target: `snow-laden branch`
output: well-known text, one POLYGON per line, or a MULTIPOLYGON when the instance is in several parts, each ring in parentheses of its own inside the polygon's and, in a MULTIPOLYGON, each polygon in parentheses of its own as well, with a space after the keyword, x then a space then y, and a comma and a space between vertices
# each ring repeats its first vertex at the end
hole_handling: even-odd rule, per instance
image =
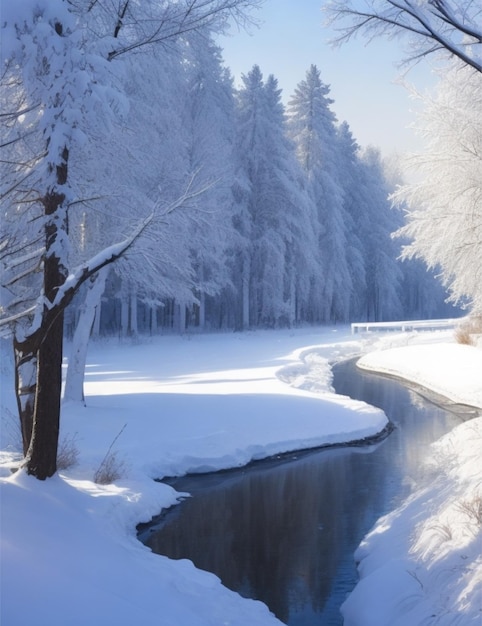
POLYGON ((142 221, 129 237, 122 241, 107 247, 89 260, 81 265, 68 275, 63 285, 58 289, 57 294, 53 302, 48 304, 49 309, 59 308, 61 310, 65 308, 71 301, 73 297, 83 283, 99 271, 104 267, 114 262, 127 252, 152 221, 155 213, 151 213, 146 219, 142 221))
POLYGON ((42 296, 38 300, 35 306, 11 316, 4 318, 0 320, 0 328, 17 322, 23 318, 34 315, 34 321, 29 331, 26 335, 30 336, 40 343, 47 334, 50 328, 43 328, 40 336, 41 321, 43 309, 60 314, 70 303, 82 285, 102 269, 120 259, 138 240, 154 221, 162 222, 163 218, 183 206, 189 201, 196 199, 212 187, 212 182, 198 188, 193 188, 197 173, 193 173, 183 194, 175 201, 163 209, 159 210, 160 200, 154 207, 151 213, 143 220, 137 226, 128 237, 123 240, 105 248, 70 272, 65 281, 58 289, 55 298, 52 302, 42 296))

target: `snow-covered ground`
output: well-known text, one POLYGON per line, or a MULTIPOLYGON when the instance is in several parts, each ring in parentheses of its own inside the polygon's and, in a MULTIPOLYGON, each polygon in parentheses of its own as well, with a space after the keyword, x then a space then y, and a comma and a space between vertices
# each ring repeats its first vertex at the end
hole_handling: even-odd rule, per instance
MULTIPOLYGON (((244 599, 223 587, 215 576, 195 569, 189 561, 173 561, 153 554, 135 539, 135 526, 178 500, 171 487, 152 481, 153 477, 232 467, 279 452, 368 437, 382 431, 387 422, 382 411, 332 393, 329 362, 368 351, 363 364, 417 381, 463 403, 482 406, 482 375, 469 378, 473 372, 482 373, 482 351, 454 345, 449 332, 351 336, 348 328, 336 328, 158 338, 135 344, 102 343, 91 346, 85 383, 87 406, 63 406, 61 440, 78 451, 78 464, 41 483, 21 472, 9 474, 18 457, 19 433, 16 424, 7 344, 2 346, 1 503, 1 626, 20 626, 31 621, 57 626, 90 624, 196 626, 280 624, 261 603, 244 599), (97 485, 91 480, 111 447, 123 476, 110 485, 97 485), (438 374, 433 364, 445 362, 438 374)), ((481 617, 480 588, 482 573, 480 550, 482 515, 477 518, 477 504, 482 498, 478 460, 481 450, 482 418, 463 424, 433 447, 437 478, 428 491, 414 493, 403 507, 381 520, 359 549, 361 581, 343 608, 346 625, 476 624, 481 617)))

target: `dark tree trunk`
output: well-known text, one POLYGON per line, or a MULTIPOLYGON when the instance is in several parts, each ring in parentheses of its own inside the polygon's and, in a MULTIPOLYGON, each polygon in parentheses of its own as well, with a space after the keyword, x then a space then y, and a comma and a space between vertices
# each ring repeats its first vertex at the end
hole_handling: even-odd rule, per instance
MULTIPOLYGON (((36 344, 37 370, 36 390, 32 433, 24 464, 28 473, 41 480, 51 477, 57 470, 57 456, 60 416, 61 386, 61 371, 63 351, 63 308, 59 306, 52 307, 59 288, 65 283, 66 269, 60 257, 61 237, 67 233, 67 213, 64 206, 65 196, 54 188, 45 195, 44 202, 45 215, 50 218, 45 228, 46 246, 43 273, 44 296, 46 300, 40 327, 31 339, 36 344)), ((67 180, 68 149, 64 148, 63 155, 63 163, 56 168, 57 185, 65 185, 67 180)))
POLYGON ((63 343, 63 313, 61 311, 51 323, 48 331, 37 352, 37 386, 32 434, 25 461, 27 472, 42 481, 56 473, 57 467, 57 455, 60 417, 62 349, 63 343))
MULTIPOLYGON (((42 481, 56 473, 60 414, 61 388, 61 372, 63 352, 63 329, 64 311, 81 285, 105 267, 121 257, 134 243, 151 222, 153 215, 149 216, 123 244, 120 248, 116 247, 93 267, 85 267, 72 284, 59 295, 59 290, 65 286, 67 272, 62 259, 64 252, 62 239, 67 237, 68 225, 64 194, 54 187, 46 195, 43 200, 46 217, 51 218, 46 222, 45 233, 46 244, 43 262, 43 296, 45 300, 39 327, 22 341, 15 341, 17 397, 26 452, 24 466, 29 473, 42 481), (22 381, 22 365, 31 365, 36 368, 36 378, 30 385, 22 381), (33 393, 35 397, 33 420, 30 416, 33 393)), ((56 168, 56 179, 59 186, 65 185, 67 180, 68 149, 63 148, 63 163, 56 168)), ((171 211, 181 204, 181 200, 172 206, 171 211)), ((188 193, 182 198, 189 198, 188 193)))

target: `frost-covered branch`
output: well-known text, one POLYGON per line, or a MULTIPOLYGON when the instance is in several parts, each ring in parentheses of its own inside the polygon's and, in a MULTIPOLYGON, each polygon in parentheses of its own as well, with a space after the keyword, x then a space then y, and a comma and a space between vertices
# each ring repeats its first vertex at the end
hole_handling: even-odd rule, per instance
POLYGON ((117 41, 121 41, 121 34, 124 29, 129 35, 109 53, 108 59, 111 60, 141 47, 154 44, 159 44, 197 30, 207 25, 213 27, 217 22, 221 31, 229 16, 241 24, 251 23, 255 21, 248 17, 246 11, 261 5, 264 0, 186 0, 182 2, 175 2, 159 5, 160 12, 156 14, 154 9, 152 14, 148 16, 144 13, 139 16, 139 4, 131 3, 127 0, 120 10, 114 31, 114 37, 117 41))
POLYGON ((418 128, 422 130, 429 142, 423 154, 412 156, 408 165, 415 169, 420 177, 420 183, 402 186, 392 198, 405 209, 407 223, 394 234, 410 242, 403 247, 403 258, 422 258, 429 268, 437 268, 444 284, 450 289, 452 302, 470 302, 475 311, 482 308, 482 293, 479 275, 482 250, 482 221, 481 204, 482 156, 481 147, 480 112, 482 104, 482 75, 457 61, 451 68, 445 68, 440 84, 434 98, 422 97, 425 107, 424 113, 419 115, 418 128))
POLYGON ((3 329, 12 324, 17 322, 23 318, 27 317, 33 314, 35 310, 36 306, 33 306, 25 310, 0 320, 0 329, 3 329))
MULTIPOLYGON (((0 320, 0 327, 8 325, 32 314, 39 307, 46 307, 51 311, 56 310, 60 313, 68 306, 77 292, 84 283, 96 274, 103 268, 113 263, 125 255, 128 251, 154 222, 162 223, 164 218, 189 202, 199 197, 212 187, 212 183, 208 183, 195 189, 194 184, 198 173, 194 173, 190 178, 183 194, 176 200, 163 209, 159 210, 160 201, 156 205, 150 215, 140 222, 134 230, 123 240, 107 247, 80 265, 69 274, 64 282, 58 289, 54 300, 50 302, 44 297, 39 298, 36 305, 14 315, 11 315, 0 320)), ((16 265, 38 258, 39 252, 38 250, 15 259, 16 265)), ((33 333, 38 332, 34 325, 33 333)), ((49 330, 44 329, 43 335, 49 330)))
POLYGON ((427 1, 413 0, 366 0, 362 3, 351 0, 331 0, 324 9, 330 25, 342 24, 338 28, 339 35, 332 41, 337 45, 349 40, 359 33, 366 35, 370 40, 379 35, 384 35, 390 38, 406 33, 412 36, 411 51, 406 61, 410 62, 438 51, 445 51, 482 73, 482 11, 479 2, 454 0, 431 0, 427 1))

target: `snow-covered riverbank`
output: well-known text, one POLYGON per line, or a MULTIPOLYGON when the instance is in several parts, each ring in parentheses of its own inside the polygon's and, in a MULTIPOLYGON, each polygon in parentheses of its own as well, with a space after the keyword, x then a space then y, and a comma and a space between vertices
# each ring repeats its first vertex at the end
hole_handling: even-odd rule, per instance
MULTIPOLYGON (((400 508, 380 519, 356 552, 361 580, 342 608, 345 626, 415 626, 425 624, 473 626, 482 624, 482 474, 480 469, 482 454, 482 417, 478 417, 460 425, 434 444, 431 451, 432 483, 428 486, 415 490, 400 508)), ((442 343, 414 346, 371 352, 358 361, 361 368, 397 376, 443 396, 455 403, 481 407, 478 415, 482 415, 482 351, 465 345, 442 343)))
MULTIPOLYGON (((436 347, 438 363, 443 357, 442 339, 451 342, 450 333, 424 333, 386 338, 379 342, 351 336, 348 329, 312 329, 304 330, 184 337, 166 337, 135 345, 94 345, 90 352, 86 381, 87 407, 64 405, 62 419, 62 438, 73 443, 78 452, 78 464, 42 484, 20 472, 8 477, 17 446, 10 371, 3 365, 1 455, 4 478, 0 480, 2 520, 1 624, 18 626, 34 619, 53 626, 94 624, 194 626, 204 624, 265 625, 279 623, 261 603, 245 600, 222 587, 216 577, 197 570, 187 561, 174 562, 154 555, 135 539, 135 526, 176 501, 177 494, 167 486, 152 481, 152 477, 236 466, 258 458, 292 449, 357 439, 377 433, 387 425, 383 413, 364 404, 336 396, 331 392, 328 362, 391 344, 424 342, 428 351, 436 347), (114 438, 121 432, 113 447, 125 475, 113 485, 101 486, 91 480, 114 438), (29 602, 23 601, 28 588, 29 602)), ((376 563, 361 569, 362 581, 344 608, 348 621, 371 601, 370 597, 384 550, 370 538, 362 554, 375 555, 376 563)), ((391 530, 383 534, 391 547, 386 557, 413 558, 417 565, 424 562, 415 554, 410 557, 408 540, 415 517, 395 511, 391 530)), ((389 568, 395 579, 390 593, 395 609, 386 601, 379 621, 354 621, 350 624, 396 624, 386 619, 389 614, 411 626, 421 622, 403 620, 405 614, 396 601, 398 570, 389 568)), ((476 593, 469 584, 480 583, 480 564, 473 552, 466 550, 464 564, 473 575, 465 587, 474 600, 465 607, 467 620, 478 617, 476 593)), ((468 477, 459 500, 473 498, 475 460, 457 455, 451 461, 468 477)), ((429 515, 425 502, 431 497, 428 493, 410 506, 418 522, 429 515)), ((482 440, 481 420, 473 420, 471 446, 482 440)), ((465 403, 472 404, 482 384, 476 389, 466 388, 465 403)), ((474 365, 482 373, 482 352, 475 349, 474 365)), ((450 446, 468 440, 463 426, 450 446)), ((451 354, 447 364, 458 375, 460 365, 451 354)), ((402 364, 411 360, 397 358, 400 368, 391 374, 404 375, 402 364)), ((406 589, 401 585, 401 600, 406 599, 406 589)), ((430 610, 434 610, 432 600, 425 602, 430 610)), ((409 580, 417 583, 418 572, 409 580)))

